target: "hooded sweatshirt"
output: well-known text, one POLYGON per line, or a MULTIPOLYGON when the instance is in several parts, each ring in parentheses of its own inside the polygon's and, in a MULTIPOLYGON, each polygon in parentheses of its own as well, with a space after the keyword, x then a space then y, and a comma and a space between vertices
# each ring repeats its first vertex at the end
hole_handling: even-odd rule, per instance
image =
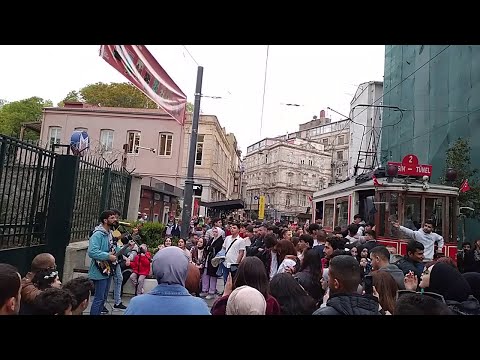
POLYGON ((376 298, 372 296, 364 295, 354 293, 352 294, 335 294, 331 295, 327 302, 325 307, 321 307, 312 314, 314 315, 382 315, 379 311, 379 304, 376 298))
POLYGON ((378 271, 385 271, 389 273, 393 277, 397 284, 400 290, 404 290, 405 289, 404 280, 404 276, 405 276, 402 270, 398 268, 399 267, 394 264, 389 264, 385 267, 381 267, 378 271))
POLYGON ((437 293, 443 296, 448 307, 457 315, 480 315, 480 305, 477 299, 472 295, 472 291, 468 282, 457 269, 445 263, 436 263, 433 267, 430 274, 430 282, 429 287, 425 289, 425 291, 437 293))

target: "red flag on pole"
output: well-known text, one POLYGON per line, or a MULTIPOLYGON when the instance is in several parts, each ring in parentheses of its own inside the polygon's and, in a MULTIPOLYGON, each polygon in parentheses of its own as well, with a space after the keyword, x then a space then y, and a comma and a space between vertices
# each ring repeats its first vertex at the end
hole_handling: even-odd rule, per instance
POLYGON ((383 184, 380 184, 377 179, 376 176, 372 175, 373 183, 375 187, 378 186, 383 186, 383 184))
POLYGON ((468 183, 468 179, 465 179, 462 184, 460 188, 460 192, 466 192, 470 190, 471 190, 471 189, 468 183))

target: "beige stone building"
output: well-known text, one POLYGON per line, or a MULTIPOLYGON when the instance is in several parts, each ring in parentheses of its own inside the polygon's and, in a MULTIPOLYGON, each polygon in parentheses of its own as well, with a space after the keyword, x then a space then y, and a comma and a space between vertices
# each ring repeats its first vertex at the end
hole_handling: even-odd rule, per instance
POLYGON ((319 119, 316 116, 310 121, 299 125, 299 131, 278 137, 280 139, 294 139, 299 138, 309 140, 320 143, 324 146, 324 150, 330 154, 331 161, 329 166, 330 172, 331 184, 345 180, 348 176, 348 165, 350 137, 350 126, 351 122, 348 120, 337 121, 332 123, 330 118, 326 118, 324 110, 321 110, 319 119))
MULTIPOLYGON (((200 205, 209 203, 240 199, 241 180, 240 165, 240 152, 237 148, 237 142, 234 134, 226 132, 225 128, 222 128, 216 116, 201 114, 199 123, 195 167, 194 173, 195 183, 203 186, 200 205)), ((187 169, 189 148, 191 132, 192 114, 187 114, 185 126, 185 132, 183 144, 183 153, 184 155, 182 165, 183 183, 186 177, 187 169)), ((199 215, 206 215, 206 210, 205 206, 199 206, 199 215)))
POLYGON ((246 156, 243 162, 245 171, 243 180, 245 187, 245 211, 258 214, 258 196, 265 196, 265 218, 270 219, 294 218, 302 214, 308 215, 311 211, 311 198, 314 192, 327 186, 331 179, 330 164, 330 154, 324 150, 324 145, 319 143, 299 138, 281 139, 266 138, 248 147, 246 156))

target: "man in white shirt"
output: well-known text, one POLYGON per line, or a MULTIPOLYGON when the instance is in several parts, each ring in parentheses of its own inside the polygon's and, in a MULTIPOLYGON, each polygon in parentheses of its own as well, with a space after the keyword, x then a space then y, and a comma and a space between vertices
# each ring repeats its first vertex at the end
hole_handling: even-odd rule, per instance
POLYGON ((245 251, 245 244, 244 239, 239 236, 239 228, 238 224, 233 223, 230 228, 231 235, 227 236, 223 244, 223 250, 226 251, 225 260, 222 265, 223 267, 223 274, 224 284, 227 281, 228 275, 231 270, 232 265, 238 265, 241 261, 244 255, 245 251))
POLYGON ((422 229, 415 231, 412 230, 403 226, 400 226, 398 222, 393 222, 392 225, 397 228, 401 231, 407 236, 414 240, 418 241, 424 245, 424 262, 428 261, 433 260, 434 256, 435 250, 434 251, 435 242, 438 242, 438 247, 437 252, 441 254, 444 244, 444 240, 442 236, 433 232, 434 225, 432 220, 426 220, 424 224, 422 229))

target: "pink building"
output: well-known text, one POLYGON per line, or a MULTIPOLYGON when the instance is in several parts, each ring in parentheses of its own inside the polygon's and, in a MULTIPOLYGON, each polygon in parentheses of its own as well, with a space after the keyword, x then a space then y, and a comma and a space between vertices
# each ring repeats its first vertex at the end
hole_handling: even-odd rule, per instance
POLYGON ((182 197, 182 168, 184 132, 184 127, 160 109, 140 109, 109 107, 96 107, 81 103, 66 103, 64 107, 44 108, 40 136, 41 144, 50 148, 52 144, 70 144, 70 137, 75 130, 86 130, 90 139, 90 147, 88 155, 102 157, 111 162, 117 158, 116 164, 121 164, 124 154, 126 159, 125 164, 126 169, 136 175, 142 177, 141 205, 138 211, 146 212, 152 220, 156 218, 161 221, 175 212, 176 198, 182 197))

